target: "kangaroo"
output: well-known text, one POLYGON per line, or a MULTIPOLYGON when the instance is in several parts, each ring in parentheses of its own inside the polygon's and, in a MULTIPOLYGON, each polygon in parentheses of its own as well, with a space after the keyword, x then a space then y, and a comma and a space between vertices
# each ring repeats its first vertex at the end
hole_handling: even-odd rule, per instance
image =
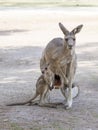
MULTIPOLYGON (((56 63, 53 61, 51 61, 51 63, 47 65, 46 64, 44 70, 42 70, 42 74, 44 74, 45 79, 48 85, 50 90, 54 89, 52 88, 56 88, 60 87, 61 83, 61 80, 59 76, 54 73, 56 71, 53 71, 57 68, 59 69, 58 72, 62 74, 66 82, 67 85, 68 81, 61 69, 61 68, 57 63, 56 65, 58 65, 58 67, 57 66, 55 67, 56 66, 54 64, 56 63), (54 66, 53 66, 53 65, 54 65, 54 66)), ((64 82, 63 81, 63 83, 64 83, 64 82)))
POLYGON ((39 95, 40 97, 39 102, 37 103, 35 102, 34 104, 38 104, 39 106, 48 107, 54 107, 55 109, 56 105, 51 103, 45 103, 49 101, 47 100, 46 102, 47 95, 49 91, 49 87, 47 83, 46 82, 45 77, 44 79, 44 75, 41 75, 38 79, 36 83, 36 91, 33 97, 29 100, 25 102, 16 103, 8 104, 7 106, 21 105, 31 104, 33 100, 37 98, 39 95))
POLYGON ((48 43, 42 54, 42 56, 40 62, 40 68, 42 72, 44 66, 47 64, 51 64, 51 68, 50 66, 51 71, 61 79, 61 85, 62 83, 61 91, 64 96, 66 100, 66 102, 64 104, 66 109, 68 109, 72 107, 72 102, 73 98, 72 93, 72 87, 74 83, 74 78, 77 66, 77 59, 75 51, 76 38, 75 35, 80 32, 83 26, 84 25, 80 25, 75 28, 71 31, 68 31, 61 22, 60 24, 59 22, 59 26, 64 35, 64 38, 55 38, 48 43), (68 82, 67 84, 66 82, 66 78, 68 82), (62 69, 61 70, 61 71, 58 70, 62 69), (59 64, 59 68, 58 66, 59 64), (63 74, 65 75, 62 75, 63 74))
MULTIPOLYGON (((49 107, 56 108, 57 106, 58 105, 63 103, 49 103, 49 94, 48 96, 49 92, 49 83, 50 85, 52 81, 50 81, 51 79, 51 72, 49 68, 49 66, 45 66, 45 68, 42 75, 37 79, 36 86, 36 91, 34 95, 30 100, 23 102, 17 103, 7 104, 7 106, 22 105, 24 105, 29 104, 29 105, 33 103, 34 104, 36 104, 43 107, 49 107), (39 95, 40 97, 39 102, 34 101, 39 95)), ((59 89, 61 84, 60 79, 57 75, 55 75, 54 82, 53 86, 55 86, 55 89, 59 89)), ((77 97, 77 96, 79 92, 79 90, 78 86, 76 86, 74 85, 72 90, 72 94, 73 98, 77 97)))
MULTIPOLYGON (((58 65, 60 64, 55 62, 57 61, 50 61, 52 62, 46 65, 44 65, 45 67, 44 71, 42 67, 41 70, 42 68, 42 72, 43 74, 45 70, 45 73, 47 73, 45 76, 46 81, 49 85, 49 89, 52 90, 54 88, 62 87, 61 86, 61 84, 62 86, 66 81, 66 84, 68 84, 68 80, 64 74, 60 66, 58 65), (65 79, 65 82, 64 82, 63 78, 65 79), (59 75, 56 74, 60 73, 59 74, 59 75), (60 78, 60 77, 64 77, 62 78, 60 78), (61 83, 62 81, 62 84, 61 83)), ((42 58, 40 61, 40 67, 42 62, 43 63, 42 59, 43 60, 42 58)))
POLYGON ((23 102, 17 103, 7 104, 7 106, 21 105, 32 104, 33 103, 34 104, 38 104, 40 106, 47 107, 51 107, 56 108, 57 104, 58 105, 62 103, 49 103, 49 90, 51 90, 50 85, 53 84, 53 85, 55 84, 51 83, 55 81, 51 78, 54 78, 52 74, 53 74, 51 70, 49 69, 49 65, 45 65, 41 76, 37 79, 36 86, 36 91, 34 95, 30 100, 23 102), (34 102, 34 101, 39 95, 40 97, 39 102, 34 102))

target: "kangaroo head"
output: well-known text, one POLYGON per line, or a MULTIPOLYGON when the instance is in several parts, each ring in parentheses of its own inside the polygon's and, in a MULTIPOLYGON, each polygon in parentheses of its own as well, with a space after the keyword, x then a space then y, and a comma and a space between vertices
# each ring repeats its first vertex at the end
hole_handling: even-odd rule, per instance
POLYGON ((79 33, 81 30, 83 26, 84 25, 80 25, 75 28, 70 32, 66 29, 62 23, 59 23, 59 26, 64 35, 64 42, 70 50, 71 49, 75 46, 76 39, 75 34, 79 33))
POLYGON ((50 84, 52 83, 54 79, 54 75, 50 68, 50 64, 46 64, 43 69, 42 72, 43 75, 48 85, 52 85, 50 84))

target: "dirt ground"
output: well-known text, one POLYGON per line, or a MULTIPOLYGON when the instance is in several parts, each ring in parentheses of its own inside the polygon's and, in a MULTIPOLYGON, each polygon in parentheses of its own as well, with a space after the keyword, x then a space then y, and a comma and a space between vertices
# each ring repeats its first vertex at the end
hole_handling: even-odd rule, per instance
MULTIPOLYGON (((1 10, 0 13, 0 130, 98 130, 98 9, 94 9, 80 8, 77 9, 73 8, 62 10, 21 10, 17 9, 1 10), (6 106, 6 104, 11 103, 25 101, 31 98, 35 91, 35 85, 36 81, 40 74, 39 62, 42 52, 48 41, 55 37, 64 37, 58 26, 58 22, 61 22, 70 30, 82 23, 84 26, 81 32, 77 36, 76 52, 78 59, 78 66, 75 80, 79 84, 80 88, 80 93, 78 97, 74 99, 72 108, 69 110, 65 110, 63 105, 60 105, 56 108, 48 108, 36 106, 6 106)), ((64 98, 59 90, 53 90, 50 95, 51 101, 54 102, 59 102, 57 101, 63 102, 64 98)))

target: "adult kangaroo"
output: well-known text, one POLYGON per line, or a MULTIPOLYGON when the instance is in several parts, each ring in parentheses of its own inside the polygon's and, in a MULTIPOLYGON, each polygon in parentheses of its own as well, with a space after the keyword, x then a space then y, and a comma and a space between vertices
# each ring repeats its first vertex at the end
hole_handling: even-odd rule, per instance
POLYGON ((59 79, 61 83, 61 91, 64 96, 66 99, 66 101, 64 103, 66 109, 68 109, 72 107, 72 88, 74 85, 74 78, 77 66, 77 59, 75 51, 76 38, 75 35, 80 32, 83 26, 84 25, 80 25, 73 29, 71 32, 66 29, 62 23, 59 23, 59 26, 64 35, 64 38, 55 38, 49 42, 44 50, 44 51, 41 58, 40 63, 40 68, 42 72, 45 65, 50 65, 50 69, 54 74, 54 80, 56 76, 59 76, 59 79))

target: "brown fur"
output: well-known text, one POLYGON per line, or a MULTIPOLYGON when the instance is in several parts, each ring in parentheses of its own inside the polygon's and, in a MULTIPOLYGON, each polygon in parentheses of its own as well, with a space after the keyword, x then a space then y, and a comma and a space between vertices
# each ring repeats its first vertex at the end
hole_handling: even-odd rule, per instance
MULTIPOLYGON (((21 105, 31 104, 33 103, 31 102, 39 96, 40 96, 39 102, 37 103, 39 106, 48 107, 54 107, 55 108, 57 104, 60 104, 58 103, 53 104, 55 103, 46 103, 45 99, 47 98, 47 95, 49 91, 49 87, 44 78, 44 75, 41 75, 38 79, 36 83, 36 91, 33 97, 29 100, 25 102, 16 103, 8 104, 7 106, 21 105)), ((35 101, 35 103, 33 102, 35 105, 36 103, 35 101)))
POLYGON ((77 65, 77 60, 75 52, 75 38, 76 40, 75 34, 80 32, 81 29, 83 25, 80 25, 75 28, 70 32, 65 28, 63 24, 59 23, 59 26, 64 35, 64 38, 55 38, 49 42, 44 50, 44 51, 41 58, 40 63, 40 67, 41 71, 43 70, 44 66, 48 64, 50 65, 50 69, 54 75, 59 75, 61 78, 61 85, 62 83, 61 91, 64 96, 67 100, 67 103, 65 103, 65 106, 67 109, 71 107, 72 105, 72 85, 74 82, 74 76, 76 71, 77 65), (66 95, 66 84, 69 90, 66 95))

